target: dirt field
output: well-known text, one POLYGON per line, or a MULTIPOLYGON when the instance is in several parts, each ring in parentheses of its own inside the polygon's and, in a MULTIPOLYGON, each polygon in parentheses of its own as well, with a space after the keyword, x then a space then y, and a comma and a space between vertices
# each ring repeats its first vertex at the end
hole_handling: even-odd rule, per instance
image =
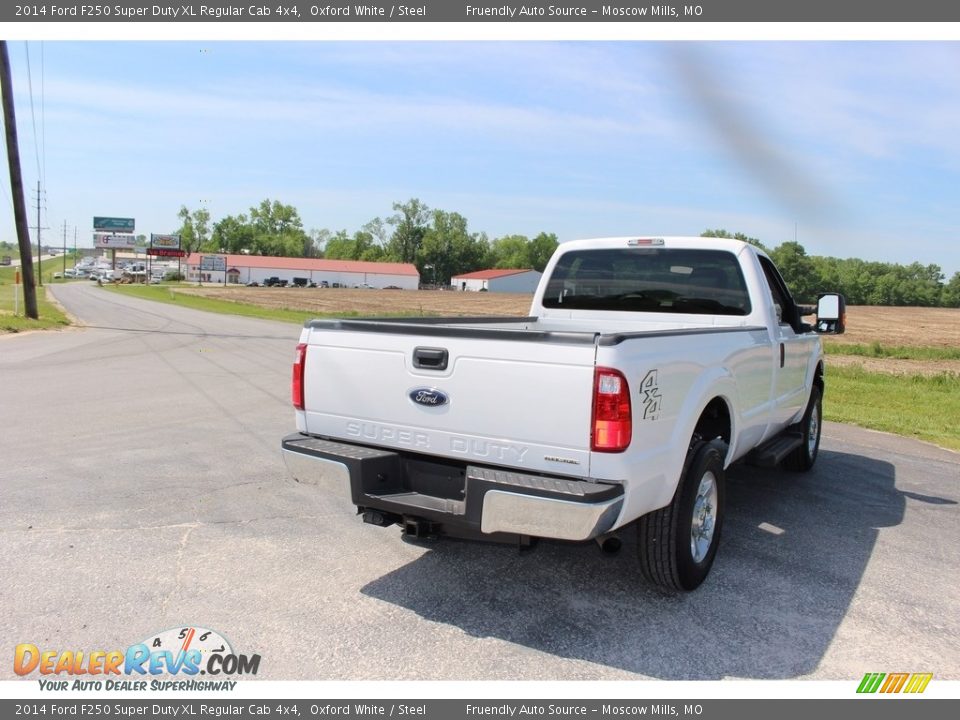
POLYGON ((852 306, 847 308, 847 329, 846 334, 830 338, 831 342, 854 344, 870 344, 877 342, 884 346, 908 346, 954 348, 960 347, 960 309, 852 306))
MULTIPOLYGON (((403 313, 430 315, 465 316, 528 315, 531 296, 522 294, 340 289, 272 288, 199 288, 183 287, 182 292, 276 308, 302 309, 323 314, 359 314, 363 316, 378 316, 403 313)), ((877 342, 884 346, 909 346, 955 348, 960 347, 960 309, 851 306, 847 310, 847 332, 843 335, 826 338, 828 343, 870 345, 877 342)), ((836 365, 861 365, 866 369, 900 374, 950 372, 960 374, 960 361, 923 361, 880 359, 830 355, 830 363, 836 365)))
MULTIPOLYGON (((960 348, 960 309, 852 306, 847 308, 847 329, 843 335, 827 337, 826 343, 871 345, 876 342, 885 347, 919 347, 960 348)), ((828 363, 833 366, 860 366, 869 371, 890 373, 899 375, 952 373, 960 376, 960 360, 911 360, 828 355, 828 363)))
POLYGON ((178 291, 210 297, 254 304, 271 308, 283 308, 314 311, 320 314, 358 314, 362 316, 381 316, 395 314, 411 314, 461 316, 491 316, 502 315, 527 316, 530 307, 531 295, 519 294, 440 291, 401 291, 397 290, 239 287, 235 288, 184 288, 178 291))

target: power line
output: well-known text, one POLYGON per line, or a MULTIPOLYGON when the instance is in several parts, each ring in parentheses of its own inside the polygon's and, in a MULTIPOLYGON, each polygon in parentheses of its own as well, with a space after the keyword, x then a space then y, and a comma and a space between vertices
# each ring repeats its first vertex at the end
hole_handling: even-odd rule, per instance
MULTIPOLYGON (((13 196, 8 187, 7 177, 4 177, 4 173, 0 173, 0 187, 2 187, 4 194, 8 201, 11 214, 12 216, 15 212, 13 196)), ((4 126, 4 123, 0 121, 0 126, 4 126)), ((5 125, 4 127, 4 133, 5 131, 5 125)))
POLYGON ((34 96, 32 84, 32 74, 30 62, 29 43, 25 41, 25 49, 27 68, 28 84, 33 131, 33 136, 37 166, 38 179, 41 177, 41 167, 38 138, 37 128, 34 104, 34 96))
POLYGON ((41 144, 42 172, 41 179, 45 188, 47 187, 46 176, 46 149, 45 126, 45 46, 43 41, 40 42, 41 54, 41 96, 40 100, 41 112, 41 144))

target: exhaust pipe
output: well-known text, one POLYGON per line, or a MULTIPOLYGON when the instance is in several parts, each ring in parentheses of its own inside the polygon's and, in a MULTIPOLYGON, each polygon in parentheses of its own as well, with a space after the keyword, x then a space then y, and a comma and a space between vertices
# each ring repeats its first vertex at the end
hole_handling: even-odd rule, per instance
POLYGON ((594 539, 603 554, 608 555, 613 555, 619 552, 622 546, 622 542, 619 537, 611 534, 603 534, 594 539))

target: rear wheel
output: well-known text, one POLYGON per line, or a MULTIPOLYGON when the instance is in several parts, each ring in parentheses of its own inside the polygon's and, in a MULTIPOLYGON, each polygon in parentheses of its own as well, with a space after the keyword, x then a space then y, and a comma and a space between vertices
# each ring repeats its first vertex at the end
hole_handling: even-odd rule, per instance
POLYGON ((811 391, 811 396, 807 407, 799 426, 802 436, 802 444, 783 460, 783 467, 788 470, 804 472, 812 468, 817 458, 822 430, 822 392, 820 386, 814 385, 811 391))
POLYGON ((722 525, 725 499, 725 476, 723 466, 726 445, 720 440, 696 443, 689 451, 681 479, 672 502, 667 506, 643 516, 638 520, 638 548, 641 571, 648 580, 669 589, 690 591, 699 586, 707 576, 716 555, 722 525))

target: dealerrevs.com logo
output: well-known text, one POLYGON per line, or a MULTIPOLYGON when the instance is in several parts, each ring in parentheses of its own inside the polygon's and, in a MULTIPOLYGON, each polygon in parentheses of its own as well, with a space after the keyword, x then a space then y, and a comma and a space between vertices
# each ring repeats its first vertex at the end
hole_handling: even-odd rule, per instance
POLYGON ((200 627, 180 627, 158 633, 123 650, 59 650, 43 649, 32 643, 21 643, 16 646, 14 656, 14 672, 23 678, 38 672, 41 690, 232 690, 237 684, 233 677, 257 675, 261 658, 259 654, 248 655, 235 653, 229 642, 218 632, 200 627))

